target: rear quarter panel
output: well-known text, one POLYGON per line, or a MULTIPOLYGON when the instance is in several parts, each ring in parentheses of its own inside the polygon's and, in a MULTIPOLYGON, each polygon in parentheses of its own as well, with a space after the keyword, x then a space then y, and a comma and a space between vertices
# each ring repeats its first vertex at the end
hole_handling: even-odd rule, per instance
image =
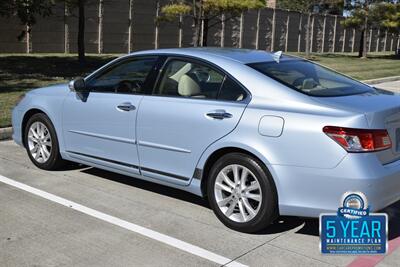
POLYGON ((210 155, 219 149, 230 147, 243 149, 253 154, 257 157, 264 163, 271 173, 273 177, 279 193, 280 187, 279 177, 275 175, 274 166, 287 166, 322 169, 333 169, 346 157, 347 152, 330 138, 322 132, 323 126, 332 125, 338 125, 346 127, 364 128, 367 124, 364 114, 352 113, 322 106, 316 104, 289 102, 282 101, 278 102, 271 99, 258 97, 250 102, 245 111, 238 125, 233 132, 209 146, 200 159, 196 168, 203 169, 210 155), (272 137, 261 135, 258 130, 259 122, 262 117, 267 115, 280 117, 284 119, 284 127, 281 135, 277 137, 272 137))

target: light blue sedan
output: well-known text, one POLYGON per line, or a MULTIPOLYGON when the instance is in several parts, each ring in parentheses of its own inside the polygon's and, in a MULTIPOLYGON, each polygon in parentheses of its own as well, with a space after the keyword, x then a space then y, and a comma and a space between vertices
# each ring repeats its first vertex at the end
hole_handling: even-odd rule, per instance
POLYGON ((268 226, 279 215, 290 215, 316 217, 323 212, 334 212, 338 207, 342 194, 348 191, 361 191, 367 195, 372 211, 381 209, 400 199, 400 97, 371 87, 301 58, 251 50, 206 48, 156 50, 133 53, 115 60, 83 79, 79 78, 70 83, 33 90, 26 94, 13 111, 14 141, 25 147, 31 160, 37 167, 47 170, 59 168, 68 160, 181 189, 207 198, 217 217, 230 228, 245 232, 256 232, 268 226))

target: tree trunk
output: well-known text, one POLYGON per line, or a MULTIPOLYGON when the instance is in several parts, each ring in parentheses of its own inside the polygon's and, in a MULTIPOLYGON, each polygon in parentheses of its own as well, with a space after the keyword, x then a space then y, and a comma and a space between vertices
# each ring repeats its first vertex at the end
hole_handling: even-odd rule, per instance
POLYGON ((103 1, 105 0, 99 0, 98 9, 99 9, 98 12, 98 54, 102 54, 103 52, 103 25, 104 9, 104 5, 103 1))
POLYGON ((202 46, 206 47, 207 46, 207 42, 209 26, 209 20, 206 18, 204 18, 203 21, 203 32, 202 34, 203 38, 202 42, 202 46))
POLYGON ((360 42, 358 56, 358 57, 362 58, 360 57, 363 57, 364 51, 365 50, 364 47, 364 40, 366 40, 365 35, 365 30, 363 30, 361 31, 360 42))
POLYGON ((310 30, 311 24, 311 14, 308 14, 306 29, 305 44, 305 48, 306 58, 309 58, 310 56, 310 46, 311 40, 310 41, 311 32, 311 28, 310 30))
POLYGON ((64 53, 70 53, 70 33, 68 21, 70 15, 70 11, 68 6, 66 2, 64 4, 64 53))
POLYGON ((84 41, 85 23, 85 0, 79 0, 78 4, 79 14, 78 36, 78 56, 80 64, 85 62, 85 45, 84 41))
POLYGON ((368 29, 369 31, 368 26, 368 18, 366 15, 364 23, 364 32, 362 40, 363 44, 362 54, 362 58, 367 58, 367 54, 368 48, 367 41, 368 37, 367 39, 368 29))
POLYGON ((195 1, 193 1, 194 5, 194 17, 195 33, 194 44, 193 42, 194 47, 196 47, 200 46, 201 42, 201 38, 202 18, 202 14, 203 12, 202 7, 203 1, 200 1, 200 5, 198 11, 196 8, 195 1))

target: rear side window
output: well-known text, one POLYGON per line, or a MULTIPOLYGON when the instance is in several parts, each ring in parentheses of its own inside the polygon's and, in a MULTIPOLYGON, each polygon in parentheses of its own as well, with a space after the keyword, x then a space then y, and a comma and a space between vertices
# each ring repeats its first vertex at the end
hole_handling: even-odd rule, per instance
POLYGON ((236 82, 234 81, 222 72, 213 68, 206 64, 183 60, 185 59, 173 59, 167 62, 156 90, 154 94, 158 95, 204 99, 215 99, 229 101, 240 101, 246 98, 247 94, 245 90, 236 82))
POLYGON ((224 80, 224 75, 218 71, 206 65, 191 62, 183 60, 172 60, 167 63, 156 94, 167 96, 172 96, 193 98, 206 99, 216 99, 220 89, 224 80))
POLYGON ((336 72, 305 60, 286 60, 279 62, 265 62, 248 64, 249 66, 277 81, 293 89, 312 96, 342 96, 366 93, 367 92, 374 92, 373 89, 363 84, 336 72))
POLYGON ((231 101, 240 101, 246 98, 247 95, 246 92, 239 84, 228 77, 227 76, 222 86, 219 94, 218 99, 222 100, 231 101))

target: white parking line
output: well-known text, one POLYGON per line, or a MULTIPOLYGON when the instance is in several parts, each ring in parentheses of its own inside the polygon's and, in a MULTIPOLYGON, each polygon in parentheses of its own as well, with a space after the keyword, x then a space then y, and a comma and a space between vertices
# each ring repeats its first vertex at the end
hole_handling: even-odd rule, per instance
POLYGON ((96 218, 118 226, 144 236, 158 241, 181 250, 219 264, 232 267, 235 266, 245 267, 246 265, 241 264, 202 248, 180 240, 158 232, 146 228, 115 217, 68 200, 50 193, 41 190, 0 175, 0 182, 1 182, 41 197, 54 202, 73 209, 96 218))

